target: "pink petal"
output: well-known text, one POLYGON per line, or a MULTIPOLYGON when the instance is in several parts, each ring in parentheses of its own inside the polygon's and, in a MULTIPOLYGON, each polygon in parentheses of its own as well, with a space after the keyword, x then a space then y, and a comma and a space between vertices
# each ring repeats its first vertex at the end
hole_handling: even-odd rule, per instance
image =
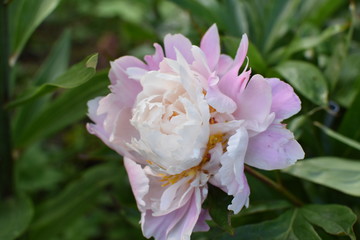
POLYGON ((232 68, 233 69, 234 69, 237 71, 239 71, 240 68, 243 63, 247 53, 248 47, 248 38, 246 34, 243 34, 240 44, 240 45, 237 51, 232 68))
POLYGON ((192 45, 189 39, 180 34, 175 34, 173 35, 169 34, 165 36, 164 40, 164 44, 166 56, 168 58, 175 60, 177 59, 177 57, 175 49, 177 49, 190 65, 193 62, 194 58, 191 51, 192 45))
POLYGON ((254 75, 251 79, 242 94, 239 95, 237 102, 238 107, 234 115, 238 119, 253 120, 259 122, 264 122, 270 113, 271 106, 272 100, 271 89, 271 85, 260 75, 254 75))
POLYGON ((148 70, 148 66, 140 60, 138 58, 131 56, 124 56, 119 58, 113 62, 110 63, 111 67, 109 74, 109 78, 110 78, 112 84, 114 84, 119 81, 126 81, 128 80, 128 76, 126 72, 127 68, 132 67, 136 67, 148 70))
POLYGON ((217 67, 216 72, 219 77, 221 77, 226 73, 227 73, 230 68, 233 64, 233 60, 230 56, 222 54, 221 54, 219 59, 217 67))
POLYGON ((237 108, 236 104, 232 99, 221 92, 217 86, 217 84, 216 79, 214 79, 209 81, 209 86, 205 97, 208 104, 214 108, 217 112, 222 113, 233 113, 236 109, 237 108))
POLYGON ((110 145, 109 141, 110 135, 104 128, 104 121, 106 117, 106 114, 100 115, 97 114, 99 103, 99 102, 102 98, 103 97, 98 97, 96 98, 91 100, 87 102, 88 108, 88 115, 90 118, 95 124, 89 123, 86 126, 89 133, 93 134, 99 137, 105 144, 110 145))
POLYGON ((196 225, 204 226, 205 216, 199 216, 203 214, 201 207, 203 200, 200 188, 195 188, 189 201, 182 207, 172 212, 162 216, 153 216, 151 211, 147 211, 142 214, 142 226, 143 232, 145 237, 149 238, 153 236, 156 239, 177 239, 190 240, 190 236, 194 229, 196 225))
POLYGON ((155 43, 154 45, 155 49, 155 51, 154 55, 146 55, 144 58, 149 68, 149 70, 159 70, 159 67, 160 63, 164 58, 164 53, 162 48, 159 44, 155 43))
POLYGON ((200 46, 200 47, 206 55, 207 61, 211 71, 213 71, 219 60, 220 54, 220 43, 218 31, 216 24, 213 24, 204 35, 201 41, 200 46))
POLYGON ((280 169, 285 168, 295 163, 299 159, 304 158, 304 152, 298 142, 294 138, 293 133, 285 128, 283 124, 271 124, 267 130, 259 134, 254 137, 250 138, 248 147, 247 152, 245 158, 245 163, 254 167, 266 170, 280 169))
POLYGON ((271 111, 276 113, 276 117, 274 118, 282 120, 290 117, 300 111, 301 107, 301 103, 299 98, 294 92, 293 88, 288 84, 276 78, 271 78, 267 80, 270 82, 272 89, 272 100, 271 111))
POLYGON ((144 200, 145 195, 148 193, 149 189, 149 180, 141 166, 130 159, 126 157, 125 156, 124 161, 125 167, 128 174, 129 179, 132 189, 134 195, 139 209, 141 211, 145 209, 146 203, 144 200))
POLYGON ((238 77, 237 79, 238 73, 240 68, 243 63, 247 53, 248 43, 248 39, 246 34, 244 34, 240 43, 240 45, 237 51, 235 58, 231 67, 227 72, 221 79, 220 83, 219 84, 220 89, 226 94, 228 93, 222 90, 228 88, 232 88, 235 84, 235 86, 239 84, 235 82, 239 81, 238 77))

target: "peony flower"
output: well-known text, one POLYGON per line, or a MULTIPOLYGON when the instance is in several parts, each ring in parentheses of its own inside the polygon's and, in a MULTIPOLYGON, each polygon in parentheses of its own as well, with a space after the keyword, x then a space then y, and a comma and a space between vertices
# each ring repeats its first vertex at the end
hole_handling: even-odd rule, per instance
POLYGON ((265 78, 260 75, 255 75, 250 78, 251 72, 246 65, 239 75, 239 69, 243 64, 247 54, 248 42, 247 35, 243 36, 235 58, 221 54, 217 27, 214 25, 204 34, 199 47, 192 45, 190 41, 181 34, 167 35, 164 40, 164 50, 159 44, 154 44, 155 54, 144 58, 145 62, 131 56, 124 56, 111 63, 110 78, 110 94, 88 101, 89 116, 94 123, 89 123, 87 127, 89 132, 98 136, 106 144, 124 157, 124 162, 141 217, 142 230, 145 237, 159 239, 189 239, 193 231, 206 231, 210 228, 205 221, 210 219, 207 209, 202 209, 202 204, 207 196, 209 183, 220 188, 234 198, 228 208, 237 214, 244 206, 248 206, 250 190, 244 172, 244 164, 267 170, 286 168, 305 156, 304 152, 292 134, 281 122, 300 111, 300 100, 289 85, 275 78, 265 78))

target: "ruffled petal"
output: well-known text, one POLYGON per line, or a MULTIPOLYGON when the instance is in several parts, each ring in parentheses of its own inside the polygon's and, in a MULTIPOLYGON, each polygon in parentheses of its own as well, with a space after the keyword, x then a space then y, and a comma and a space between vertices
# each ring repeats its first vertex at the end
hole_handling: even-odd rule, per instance
POLYGON ((247 207, 249 206, 249 201, 250 189, 245 175, 243 175, 243 179, 244 185, 243 189, 239 192, 235 194, 233 199, 231 203, 228 207, 228 210, 232 210, 235 214, 239 213, 240 211, 244 206, 247 207))
POLYGON ((147 211, 142 214, 142 229, 145 237, 149 238, 153 236, 156 240, 166 240, 164 239, 173 240, 181 239, 184 240, 190 240, 190 236, 196 226, 203 226, 202 228, 203 230, 206 223, 204 222, 206 218, 203 216, 203 212, 201 208, 201 205, 203 201, 203 197, 200 188, 194 188, 193 192, 190 199, 184 206, 165 215, 161 216, 153 216, 151 211, 147 211))
POLYGON ((203 37, 200 44, 200 47, 205 54, 207 59, 207 61, 211 71, 213 71, 219 60, 220 54, 220 43, 218 31, 216 24, 213 24, 207 31, 203 37))
POLYGON ((164 45, 165 49, 166 57, 175 60, 177 59, 177 57, 176 51, 177 49, 190 65, 193 62, 194 58, 191 51, 192 45, 189 39, 180 34, 175 34, 173 35, 169 34, 165 36, 164 41, 164 45))
POLYGON ((247 147, 248 141, 248 135, 246 130, 244 127, 240 127, 236 132, 236 133, 229 138, 228 143, 227 151, 223 155, 220 160, 221 166, 217 174, 221 181, 221 184, 226 187, 228 195, 235 195, 243 190, 245 184, 244 181, 244 159, 247 147))
POLYGON ((272 90, 272 99, 271 112, 274 112, 276 114, 275 118, 281 120, 286 119, 290 117, 300 111, 301 107, 301 102, 299 98, 294 92, 293 88, 288 84, 276 78, 271 78, 267 80, 270 82, 272 90))
POLYGON ((295 140, 292 132, 288 130, 281 124, 271 124, 267 130, 251 138, 250 138, 248 147, 247 152, 245 158, 245 163, 254 167, 261 169, 267 170, 280 169, 285 168, 295 163, 299 159, 304 159, 304 152, 301 147, 299 143, 295 140))
POLYGON ((144 58, 149 68, 149 70, 159 70, 159 67, 160 63, 164 58, 164 53, 162 48, 159 44, 155 43, 154 45, 155 49, 155 51, 154 55, 146 55, 144 58))

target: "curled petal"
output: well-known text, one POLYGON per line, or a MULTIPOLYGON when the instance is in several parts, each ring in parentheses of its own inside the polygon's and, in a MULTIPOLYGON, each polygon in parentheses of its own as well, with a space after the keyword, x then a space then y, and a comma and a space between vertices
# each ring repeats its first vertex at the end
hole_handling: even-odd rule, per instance
POLYGON ((154 55, 146 55, 144 58, 149 68, 149 70, 158 70, 160 65, 160 63, 164 58, 164 53, 162 48, 159 44, 155 43, 154 45, 155 49, 155 51, 154 55))
POLYGON ((288 130, 281 124, 271 124, 267 130, 251 138, 250 138, 248 147, 247 152, 245 158, 245 163, 251 166, 262 169, 267 170, 280 169, 285 168, 295 163, 299 159, 304 158, 304 152, 298 142, 294 138, 293 134, 288 130))
POLYGON ((274 112, 276 114, 275 118, 278 119, 282 120, 290 117, 300 111, 301 107, 301 103, 299 98, 294 92, 293 88, 288 84, 276 78, 271 78, 267 80, 271 83, 270 84, 272 89, 272 99, 271 112, 274 112))

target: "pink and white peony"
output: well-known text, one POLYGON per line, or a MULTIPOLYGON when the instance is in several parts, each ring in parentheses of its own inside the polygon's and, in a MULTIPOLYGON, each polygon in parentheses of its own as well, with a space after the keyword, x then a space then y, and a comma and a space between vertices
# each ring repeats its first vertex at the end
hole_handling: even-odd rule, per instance
POLYGON ((200 47, 195 46, 181 34, 167 35, 164 40, 164 49, 155 43, 155 54, 144 58, 145 62, 130 56, 124 56, 111 63, 109 77, 111 82, 109 95, 89 101, 89 116, 94 123, 87 124, 88 131, 98 136, 103 142, 123 156, 125 165, 141 216, 141 226, 145 237, 159 239, 189 239, 192 231, 207 231, 209 227, 206 222, 210 217, 202 205, 207 196, 208 183, 218 187, 234 198, 228 208, 237 214, 244 206, 248 206, 250 190, 244 172, 244 164, 268 170, 285 168, 304 157, 304 153, 291 132, 280 122, 300 111, 300 101, 291 86, 275 78, 268 79, 258 75, 250 77, 251 70, 246 67, 239 75, 239 70, 245 61, 248 45, 247 35, 243 35, 238 51, 234 59, 220 53, 219 37, 216 25, 213 25, 202 38, 200 47))

